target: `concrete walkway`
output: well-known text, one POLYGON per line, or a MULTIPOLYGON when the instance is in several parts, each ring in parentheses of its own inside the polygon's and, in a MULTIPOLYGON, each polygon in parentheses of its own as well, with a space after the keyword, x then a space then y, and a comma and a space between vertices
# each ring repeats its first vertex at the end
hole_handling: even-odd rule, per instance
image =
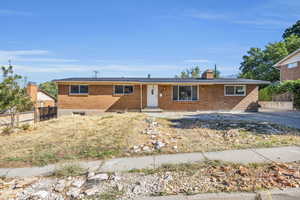
MULTIPOLYGON (((208 159, 211 160, 218 160, 245 164, 250 163, 279 162, 291 162, 300 160, 300 147, 294 146, 287 147, 267 148, 255 149, 233 150, 215 152, 193 153, 167 154, 161 155, 138 157, 119 158, 103 161, 87 161, 78 162, 78 164, 85 168, 92 170, 97 170, 105 172, 126 171, 134 169, 152 168, 156 168, 164 164, 175 164, 195 162, 200 162, 208 159)), ((55 169, 59 168, 62 164, 58 164, 54 165, 50 165, 42 167, 20 168, 4 168, 0 169, 0 176, 13 177, 25 177, 47 175, 51 174, 55 169)))
POLYGON ((300 198, 300 189, 298 188, 290 188, 292 189, 279 190, 275 190, 265 191, 257 193, 219 193, 203 194, 187 196, 181 195, 166 196, 156 197, 147 197, 136 199, 137 200, 299 200, 300 198))

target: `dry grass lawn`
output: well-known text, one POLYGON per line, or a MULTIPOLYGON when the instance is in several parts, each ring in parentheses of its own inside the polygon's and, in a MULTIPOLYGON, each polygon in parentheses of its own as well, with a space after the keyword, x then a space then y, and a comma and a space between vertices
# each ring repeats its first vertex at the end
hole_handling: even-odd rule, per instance
POLYGON ((271 124, 239 122, 221 121, 223 122, 181 119, 177 120, 161 119, 155 119, 158 123, 157 129, 160 133, 154 137, 143 133, 149 125, 147 121, 148 116, 140 113, 129 113, 121 114, 113 113, 108 113, 101 116, 69 116, 38 123, 27 131, 21 130, 10 135, 0 135, 0 167, 11 167, 41 165, 67 160, 94 159, 104 159, 116 157, 163 153, 214 151, 220 150, 245 148, 254 147, 265 147, 291 145, 299 145, 300 141, 299 130, 291 129, 271 124), (157 150, 152 144, 156 141, 164 142, 165 146, 157 150), (147 146, 151 149, 145 152, 142 147, 140 151, 133 151, 134 146, 147 146))
POLYGON ((9 135, 0 135, 0 167, 14 167, 22 165, 43 165, 64 160, 90 158, 110 158, 116 156, 126 156, 128 147, 135 143, 139 143, 145 136, 139 134, 146 124, 144 121, 145 116, 141 114, 127 113, 129 114, 108 114, 101 116, 69 116, 38 123, 35 127, 27 131, 22 131, 9 135))

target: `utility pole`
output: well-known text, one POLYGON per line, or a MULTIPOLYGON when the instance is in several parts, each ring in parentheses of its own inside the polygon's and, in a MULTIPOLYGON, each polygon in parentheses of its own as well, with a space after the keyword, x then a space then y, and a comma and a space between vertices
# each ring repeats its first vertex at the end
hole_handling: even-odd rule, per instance
POLYGON ((217 65, 215 64, 214 74, 214 78, 218 78, 216 77, 217 75, 217 65))
POLYGON ((9 67, 13 65, 11 65, 11 60, 9 58, 8 63, 9 67))
POLYGON ((95 70, 93 71, 95 75, 95 78, 98 78, 98 76, 97 76, 99 72, 100 71, 95 70))

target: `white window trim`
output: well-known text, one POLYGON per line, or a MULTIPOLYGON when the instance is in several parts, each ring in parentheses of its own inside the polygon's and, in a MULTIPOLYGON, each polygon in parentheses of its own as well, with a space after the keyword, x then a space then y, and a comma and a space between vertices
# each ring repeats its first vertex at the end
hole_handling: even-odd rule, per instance
POLYGON ((247 90, 246 85, 224 85, 224 96, 246 96, 247 90), (242 86, 244 89, 244 94, 237 94, 229 95, 231 94, 226 94, 226 87, 229 86, 233 86, 234 87, 234 91, 235 91, 235 87, 240 86, 242 86))
POLYGON ((126 85, 122 84, 115 84, 117 85, 113 85, 113 94, 116 95, 132 95, 134 92, 134 85, 129 85, 131 84, 126 85), (115 90, 115 86, 123 86, 123 93, 116 93, 115 90), (125 89, 124 91, 125 86, 132 86, 133 88, 132 92, 130 93, 124 93, 125 89))
MULTIPOLYGON (((171 100, 175 102, 195 102, 200 100, 199 89, 199 85, 172 85, 172 89, 171 87, 172 92, 170 93, 172 93, 171 96, 171 100), (197 88, 197 100, 191 100, 193 99, 189 100, 174 100, 173 97, 173 88, 174 86, 191 86, 189 87, 196 86, 197 88)), ((179 94, 179 87, 178 88, 178 96, 179 94)))
POLYGON ((72 84, 70 85, 69 86, 69 95, 88 95, 89 93, 89 85, 87 84, 72 84), (79 93, 72 93, 71 90, 71 86, 75 86, 73 85, 79 86, 79 93), (80 86, 88 86, 88 93, 80 93, 80 86))
POLYGON ((298 67, 298 62, 291 62, 293 63, 288 63, 287 66, 288 69, 298 67), (293 65, 294 66, 289 66, 289 65, 293 65))

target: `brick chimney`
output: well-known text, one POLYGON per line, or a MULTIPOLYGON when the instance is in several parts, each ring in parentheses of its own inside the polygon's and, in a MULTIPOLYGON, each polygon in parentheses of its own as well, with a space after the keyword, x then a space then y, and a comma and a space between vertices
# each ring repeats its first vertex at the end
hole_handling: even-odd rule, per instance
POLYGON ((32 101, 34 102, 38 101, 37 100, 38 87, 37 84, 33 82, 29 82, 26 89, 27 91, 27 95, 30 96, 32 101))
POLYGON ((214 79, 214 74, 213 70, 209 69, 205 71, 202 73, 202 78, 205 79, 214 79))

